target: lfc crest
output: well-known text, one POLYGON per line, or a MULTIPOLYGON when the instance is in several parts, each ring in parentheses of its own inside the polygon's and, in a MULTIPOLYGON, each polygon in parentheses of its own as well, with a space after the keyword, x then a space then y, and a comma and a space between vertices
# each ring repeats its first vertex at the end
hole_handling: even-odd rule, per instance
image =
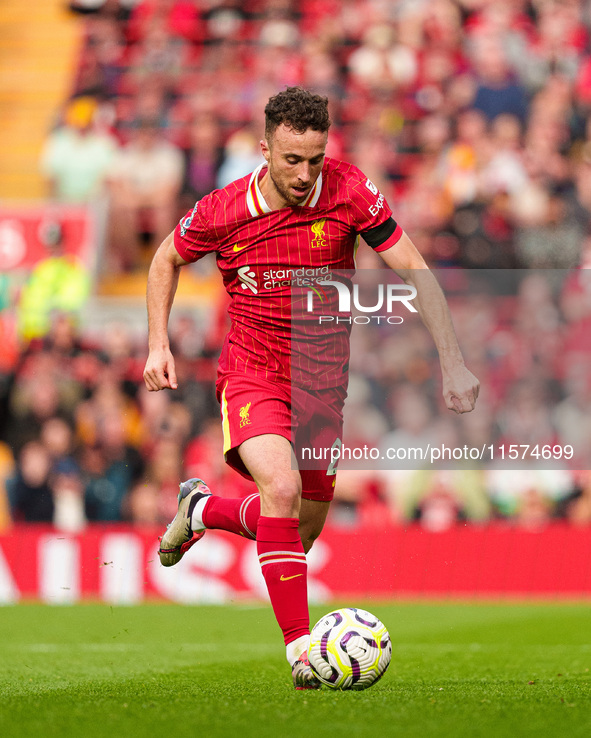
POLYGON ((326 235, 324 229, 324 227, 327 219, 323 218, 316 221, 311 224, 311 228, 313 235, 311 243, 311 248, 320 248, 326 246, 326 235))
POLYGON ((248 404, 240 408, 239 413, 240 419, 241 417, 240 424, 241 428, 251 423, 249 416, 249 412, 251 404, 250 401, 248 404))

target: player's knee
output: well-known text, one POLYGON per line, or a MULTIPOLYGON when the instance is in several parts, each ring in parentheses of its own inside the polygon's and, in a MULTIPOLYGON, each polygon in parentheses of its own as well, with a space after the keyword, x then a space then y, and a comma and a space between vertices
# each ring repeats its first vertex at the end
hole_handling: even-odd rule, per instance
POLYGON ((293 475, 294 476, 283 477, 275 481, 272 492, 273 497, 277 500, 287 503, 292 503, 297 502, 299 507, 301 488, 297 476, 293 475))
POLYGON ((301 485, 298 474, 281 476, 271 480, 260 489, 263 500, 263 507, 271 516, 286 517, 297 516, 299 512, 301 489, 301 485))

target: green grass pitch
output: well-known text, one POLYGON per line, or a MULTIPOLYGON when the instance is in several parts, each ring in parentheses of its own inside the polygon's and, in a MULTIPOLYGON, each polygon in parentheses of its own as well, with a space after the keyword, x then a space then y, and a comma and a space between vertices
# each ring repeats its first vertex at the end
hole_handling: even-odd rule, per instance
MULTIPOLYGON (((178 736, 182 735, 256 737, 311 736, 483 736, 591 736, 591 605, 582 604, 385 603, 355 603, 377 614, 389 628, 393 642, 393 661, 383 680, 365 692, 294 691, 279 631, 267 606, 190 607, 162 604, 127 607, 84 605, 64 608, 25 604, 0 609, 0 737, 12 737, 178 736)), ((331 608, 323 606, 312 609, 312 618, 317 619, 331 608)))

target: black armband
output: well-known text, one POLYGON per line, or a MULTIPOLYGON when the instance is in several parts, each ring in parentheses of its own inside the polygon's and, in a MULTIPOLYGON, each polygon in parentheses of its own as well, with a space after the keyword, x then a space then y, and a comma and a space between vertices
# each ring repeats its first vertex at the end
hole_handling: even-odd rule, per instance
POLYGON ((376 249, 389 240, 399 227, 395 220, 391 217, 380 225, 363 232, 361 234, 364 239, 371 248, 376 249))

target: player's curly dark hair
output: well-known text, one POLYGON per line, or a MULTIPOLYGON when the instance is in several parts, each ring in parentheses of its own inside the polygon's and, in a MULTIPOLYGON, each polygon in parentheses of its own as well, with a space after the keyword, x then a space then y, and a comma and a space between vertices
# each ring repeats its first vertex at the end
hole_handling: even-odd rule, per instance
POLYGON ((331 123, 328 111, 328 99, 297 86, 289 87, 270 98, 265 108, 265 136, 269 141, 279 125, 284 124, 297 133, 302 133, 309 129, 324 132, 328 131, 331 123))

